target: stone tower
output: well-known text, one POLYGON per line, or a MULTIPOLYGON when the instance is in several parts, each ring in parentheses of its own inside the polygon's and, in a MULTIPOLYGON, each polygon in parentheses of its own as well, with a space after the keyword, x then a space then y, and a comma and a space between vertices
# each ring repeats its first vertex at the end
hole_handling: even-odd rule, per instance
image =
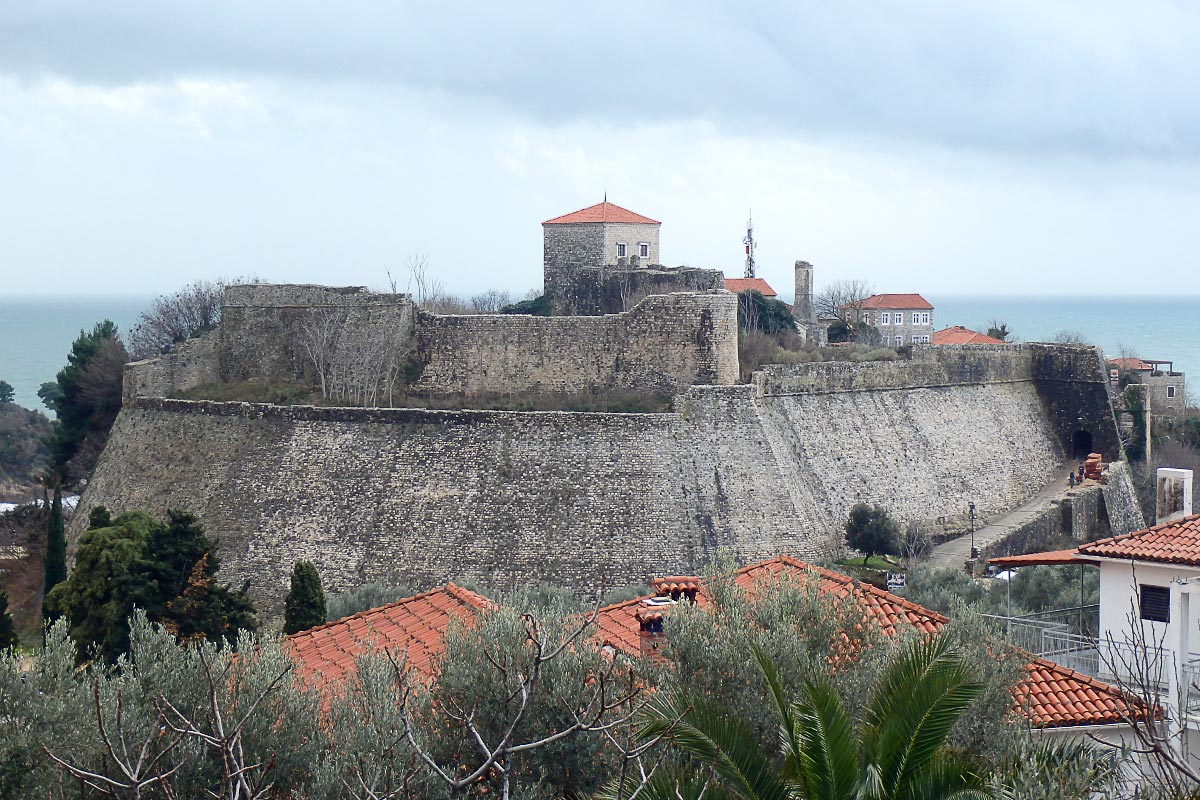
POLYGON ((815 323, 817 320, 813 303, 813 266, 806 261, 799 260, 795 261, 795 297, 793 309, 793 315, 798 324, 815 323))

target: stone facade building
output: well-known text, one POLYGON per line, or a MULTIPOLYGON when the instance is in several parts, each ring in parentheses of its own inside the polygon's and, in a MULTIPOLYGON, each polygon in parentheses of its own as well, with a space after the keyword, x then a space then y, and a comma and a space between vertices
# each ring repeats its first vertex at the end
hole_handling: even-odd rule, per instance
POLYGON ((642 299, 650 295, 680 292, 706 292, 725 288, 721 271, 686 267, 671 268, 660 265, 660 222, 605 201, 599 204, 547 220, 543 224, 544 254, 544 289, 554 316, 601 315, 628 311, 642 299))
POLYGON ((931 343, 934 333, 933 306, 919 294, 878 294, 854 304, 852 319, 856 322, 863 322, 877 328, 885 345, 894 347, 905 345, 931 343))
POLYGON ((1122 372, 1129 376, 1129 382, 1144 384, 1148 389, 1152 413, 1156 415, 1173 416, 1184 413, 1186 405, 1185 378, 1184 373, 1173 370, 1173 362, 1164 360, 1145 360, 1137 358, 1119 358, 1108 361, 1111 382, 1117 383, 1122 372))
POLYGON ((622 266, 660 264, 660 222, 605 201, 599 204, 547 220, 543 222, 544 260, 545 265, 622 266))

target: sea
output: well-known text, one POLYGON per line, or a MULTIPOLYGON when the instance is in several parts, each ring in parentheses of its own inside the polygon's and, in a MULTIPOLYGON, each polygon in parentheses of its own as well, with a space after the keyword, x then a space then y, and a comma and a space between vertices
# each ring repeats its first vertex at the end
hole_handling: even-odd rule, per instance
MULTIPOLYGON (((1164 297, 1072 297, 971 295, 924 295, 933 304, 935 329, 959 325, 986 333, 990 320, 1004 321, 1016 341, 1048 341, 1061 331, 1074 331, 1089 343, 1101 346, 1110 358, 1131 354, 1143 358, 1174 361, 1174 368, 1192 376, 1188 392, 1200 395, 1200 295, 1164 297)), ((14 386, 16 403, 45 411, 36 393, 42 383, 52 380, 65 363, 73 340, 103 319, 111 319, 124 334, 153 302, 153 296, 97 296, 79 297, 0 297, 0 379, 14 386)))

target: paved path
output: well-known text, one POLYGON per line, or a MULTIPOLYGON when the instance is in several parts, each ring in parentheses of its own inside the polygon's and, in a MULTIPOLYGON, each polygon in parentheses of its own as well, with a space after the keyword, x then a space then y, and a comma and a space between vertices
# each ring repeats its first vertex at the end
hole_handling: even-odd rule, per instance
MULTIPOLYGON (((1050 502, 1064 496, 1071 490, 1068 484, 1068 477, 1072 469, 1065 465, 1049 484, 1019 508, 975 531, 974 539, 976 548, 982 552, 986 546, 1003 538, 1030 521, 1050 502)), ((928 562, 935 566, 962 569, 970 554, 971 538, 969 533, 938 545, 934 549, 928 562)), ((1085 480, 1085 485, 1094 482, 1085 480)))

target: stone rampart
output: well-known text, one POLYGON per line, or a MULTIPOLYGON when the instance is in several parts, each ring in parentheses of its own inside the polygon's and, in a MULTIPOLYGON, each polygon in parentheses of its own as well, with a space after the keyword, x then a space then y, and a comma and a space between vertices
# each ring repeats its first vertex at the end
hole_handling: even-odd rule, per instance
POLYGON ((175 345, 170 352, 156 358, 130 363, 125 366, 123 381, 123 397, 126 401, 139 397, 163 397, 170 396, 220 380, 218 363, 220 339, 219 332, 214 330, 196 338, 175 345))
POLYGON ((176 397, 204 383, 254 381, 318 385, 322 372, 329 381, 365 382, 366 372, 384 370, 391 376, 377 399, 406 388, 426 395, 471 397, 483 394, 582 394, 607 391, 670 394, 692 384, 732 384, 738 379, 736 297, 725 292, 647 296, 627 313, 585 317, 541 317, 522 315, 433 315, 417 309, 408 295, 372 293, 361 287, 336 288, 296 285, 242 285, 227 287, 220 329, 182 344, 164 356, 130 365, 126 374, 125 397, 176 397), (417 378, 410 388, 399 385, 402 372, 417 378))
POLYGON ((610 390, 672 394, 690 384, 732 384, 738 380, 736 296, 725 292, 702 294, 674 294, 648 297, 628 312, 597 317, 543 317, 519 315, 479 315, 441 316, 419 313, 417 328, 418 352, 423 369, 414 391, 433 394, 571 394, 610 390))
MULTIPOLYGON (((451 579, 477 581, 500 587, 541 580, 579 587, 624 585, 655 574, 699 572, 717 547, 730 546, 745 561, 781 553, 817 558, 839 539, 846 514, 854 502, 881 503, 901 522, 935 525, 962 520, 971 501, 983 519, 995 518, 1025 503, 1069 461, 1063 446, 1078 418, 1063 431, 1045 407, 1044 385, 1030 374, 1030 346, 984 355, 970 349, 915 354, 916 373, 937 378, 930 386, 904 376, 903 364, 857 365, 850 381, 838 366, 807 365, 808 374, 828 376, 825 391, 764 391, 806 370, 774 368, 752 385, 691 387, 677 398, 673 414, 612 414, 321 408, 140 399, 125 404, 70 530, 75 540, 92 507, 193 510, 221 541, 225 581, 250 580, 258 602, 277 612, 294 560, 314 560, 332 592, 370 581, 402 581, 417 587, 451 579)), ((1060 371, 1052 382, 1065 398, 1074 384, 1060 371)), ((1106 499, 1110 514, 1127 515, 1117 502, 1106 499)))
POLYGON ((686 292, 705 292, 725 289, 722 271, 689 267, 676 267, 624 265, 596 266, 573 264, 546 264, 544 278, 544 291, 550 297, 553 313, 557 315, 596 315, 616 313, 632 308, 643 298, 652 295, 686 292))

